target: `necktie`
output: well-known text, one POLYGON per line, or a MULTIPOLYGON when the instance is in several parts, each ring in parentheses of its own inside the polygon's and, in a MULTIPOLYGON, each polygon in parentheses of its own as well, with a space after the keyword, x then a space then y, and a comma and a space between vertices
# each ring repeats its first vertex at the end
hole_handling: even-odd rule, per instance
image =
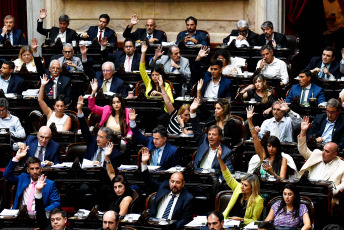
POLYGON ((172 67, 171 71, 172 73, 177 69, 175 67, 172 67))
MULTIPOLYGON (((327 78, 324 72, 323 73, 323 69, 320 77, 322 79, 326 79, 327 78)), ((323 68, 327 68, 326 64, 323 68)))
POLYGON ((7 32, 7 39, 11 40, 11 36, 10 38, 11 35, 10 32, 7 32))
POLYGON ((36 182, 32 182, 32 185, 29 196, 27 203, 27 209, 30 215, 31 214, 33 213, 32 206, 34 199, 35 189, 35 185, 38 183, 36 182))
POLYGON ((275 131, 275 136, 279 139, 280 134, 280 130, 279 125, 280 122, 277 122, 276 128, 275 131))
POLYGON ((174 200, 175 196, 176 197, 173 193, 171 198, 172 199, 170 199, 168 204, 166 208, 162 217, 162 218, 167 219, 168 219, 169 214, 171 210, 174 200))
POLYGON ((132 57, 128 56, 127 61, 127 63, 125 69, 126 72, 130 72, 130 58, 132 57))
POLYGON ((105 80, 102 88, 103 92, 103 93, 107 91, 107 86, 108 80, 105 80))
POLYGON ((100 30, 99 33, 99 41, 101 44, 102 36, 102 30, 100 30))
POLYGON ((38 155, 38 158, 42 163, 43 159, 43 148, 45 147, 41 146, 40 147, 38 155))
POLYGON ((101 162, 102 157, 101 152, 102 154, 102 148, 99 148, 98 152, 97 153, 96 161, 101 162))
POLYGON ((307 88, 303 88, 302 92, 303 90, 301 97, 300 104, 303 105, 306 103, 307 99, 306 100, 305 95, 307 88))
POLYGON ((151 39, 151 35, 148 35, 148 40, 150 40, 151 39))
POLYGON ((53 95, 53 85, 56 83, 54 82, 55 78, 54 77, 50 78, 52 79, 53 84, 49 93, 49 95, 53 95))
POLYGON ((159 149, 156 149, 154 156, 152 165, 154 166, 158 166, 159 154, 159 153, 161 149, 157 148, 159 149))

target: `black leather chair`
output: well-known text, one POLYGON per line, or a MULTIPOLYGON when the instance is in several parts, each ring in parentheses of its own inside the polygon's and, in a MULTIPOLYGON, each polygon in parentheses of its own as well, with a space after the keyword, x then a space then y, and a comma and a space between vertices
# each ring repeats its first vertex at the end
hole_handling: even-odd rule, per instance
POLYGON ((66 149, 66 161, 69 162, 74 162, 75 158, 78 157, 80 158, 78 159, 82 159, 85 152, 86 152, 87 146, 85 142, 82 142, 78 143, 73 143, 67 146, 66 149))
POLYGON ((299 53, 299 37, 292 35, 285 34, 288 44, 290 51, 290 58, 291 60, 295 58, 299 53))
POLYGON ((215 211, 218 211, 222 213, 226 209, 231 198, 233 194, 233 191, 231 190, 226 190, 218 193, 215 199, 215 211))
POLYGON ((155 200, 156 194, 156 192, 155 192, 151 194, 146 198, 145 207, 146 210, 150 209, 153 205, 155 200))

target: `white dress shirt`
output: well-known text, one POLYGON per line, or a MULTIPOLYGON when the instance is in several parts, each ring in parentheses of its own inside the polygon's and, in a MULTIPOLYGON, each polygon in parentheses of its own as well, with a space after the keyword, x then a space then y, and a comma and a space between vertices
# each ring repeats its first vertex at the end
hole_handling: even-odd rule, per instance
POLYGON ((62 43, 66 43, 66 33, 67 29, 63 34, 60 29, 59 32, 59 33, 56 38, 55 41, 55 43, 57 39, 60 38, 62 43))
POLYGON ((200 167, 203 169, 210 169, 212 168, 212 164, 217 154, 217 150, 218 149, 214 150, 209 146, 209 149, 203 158, 200 163, 200 167))
POLYGON ((10 77, 6 80, 4 80, 1 76, 0 79, 0 87, 4 92, 6 94, 8 89, 9 83, 11 77, 10 77))
POLYGON ((310 173, 309 175, 309 179, 314 180, 327 180, 328 176, 329 178, 328 174, 333 164, 334 160, 332 160, 332 161, 326 164, 324 163, 326 162, 322 161, 315 165, 309 169, 310 173))
MULTIPOLYGON (((266 64, 261 70, 261 74, 266 74, 275 76, 279 76, 281 80, 284 84, 285 85, 289 82, 289 78, 287 68, 287 66, 285 62, 275 57, 273 57, 274 59, 270 64, 266 64)), ((259 60, 256 68, 259 68, 262 60, 259 60)))
MULTIPOLYGON (((157 211, 156 218, 162 218, 163 215, 170 200, 172 196, 172 192, 170 192, 162 198, 158 206, 157 211)), ((180 195, 180 193, 174 195, 176 195, 176 196, 173 201, 173 203, 169 213, 168 219, 171 220, 174 209, 180 195)))
POLYGON ((217 98, 220 84, 221 80, 221 77, 220 80, 215 84, 213 79, 213 77, 209 82, 205 90, 204 97, 209 98, 217 98))
POLYGON ((38 158, 40 149, 42 147, 43 149, 42 152, 42 156, 43 162, 45 158, 46 146, 43 146, 43 147, 41 146, 39 142, 38 143, 34 156, 38 158))
POLYGON ((124 63, 125 71, 127 72, 131 72, 133 59, 134 55, 130 56, 126 55, 125 61, 124 63))
MULTIPOLYGON (((112 82, 112 77, 111 80, 110 78, 106 84, 106 92, 110 92, 110 90, 112 82)), ((105 83, 105 79, 104 79, 102 87, 103 87, 103 86, 105 83)))
MULTIPOLYGON (((98 26, 98 30, 97 37, 99 39, 97 39, 99 42, 100 30, 98 26)), ((104 28, 101 33, 103 35, 100 37, 104 38, 105 28, 104 28)))

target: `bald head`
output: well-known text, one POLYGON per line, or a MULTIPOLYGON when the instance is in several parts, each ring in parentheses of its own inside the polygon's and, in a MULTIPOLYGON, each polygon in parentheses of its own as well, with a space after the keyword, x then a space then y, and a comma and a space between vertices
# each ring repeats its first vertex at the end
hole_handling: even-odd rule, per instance
POLYGON ((338 153, 338 146, 337 144, 333 142, 330 142, 326 144, 323 149, 322 156, 324 162, 327 163, 331 162, 337 155, 338 153))
POLYGON ((116 223, 117 217, 116 219, 117 214, 114 211, 110 210, 112 211, 107 211, 103 216, 103 230, 115 230, 117 227, 117 221, 116 223))
POLYGON ((145 27, 146 27, 146 30, 148 34, 152 34, 154 31, 156 27, 155 20, 153 19, 147 19, 145 27))
POLYGON ((38 141, 41 146, 47 146, 51 138, 51 130, 50 128, 46 126, 42 126, 39 130, 37 134, 38 141))
POLYGON ((170 179, 169 181, 169 185, 171 190, 173 194, 177 194, 181 192, 185 184, 184 177, 182 176, 184 175, 179 172, 176 172, 172 174, 170 179))

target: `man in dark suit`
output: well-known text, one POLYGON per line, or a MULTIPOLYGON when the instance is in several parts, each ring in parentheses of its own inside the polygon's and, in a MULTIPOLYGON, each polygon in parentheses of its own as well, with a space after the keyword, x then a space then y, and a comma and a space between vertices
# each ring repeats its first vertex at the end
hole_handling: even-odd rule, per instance
MULTIPOLYGON (((26 156, 29 146, 23 149, 19 149, 16 154, 9 163, 4 172, 4 177, 11 182, 17 185, 17 189, 13 206, 13 209, 18 209, 22 207, 22 205, 27 205, 27 208, 30 214, 35 210, 34 195, 35 191, 35 187, 37 183, 38 178, 42 172, 41 161, 35 157, 31 157, 26 161, 27 169, 26 173, 24 172, 17 176, 13 174, 18 163, 22 158, 26 156)), ((46 180, 44 189, 42 189, 42 194, 45 211, 50 211, 55 208, 60 208, 60 196, 57 190, 54 182, 50 180, 46 180)))
POLYGON ((83 46, 80 46, 80 51, 82 55, 82 61, 84 69, 85 74, 91 78, 96 78, 98 83, 98 90, 101 89, 105 92, 111 92, 121 94, 124 98, 127 97, 127 91, 123 80, 115 76, 115 67, 114 63, 110 62, 104 62, 102 66, 102 72, 98 71, 94 71, 90 64, 87 60, 87 49, 85 45, 81 45, 83 46))
POLYGON ((173 220, 177 220, 176 229, 180 229, 184 227, 185 224, 192 220, 193 210, 193 206, 194 198, 184 187, 185 183, 184 178, 182 173, 176 172, 171 175, 170 179, 165 181, 161 183, 153 179, 150 174, 147 166, 150 156, 149 152, 144 152, 142 155, 142 163, 141 167, 142 173, 142 177, 148 187, 154 191, 158 191, 155 196, 154 203, 149 212, 150 216, 158 218, 173 220))
POLYGON ((190 108, 190 120, 192 125, 192 129, 194 133, 194 137, 198 146, 197 151, 194 162, 194 169, 211 169, 220 170, 220 166, 216 154, 220 146, 221 146, 223 152, 222 154, 222 158, 228 168, 231 172, 235 172, 231 162, 232 158, 232 150, 227 147, 220 142, 222 137, 222 130, 219 126, 213 125, 208 128, 207 134, 204 134, 201 128, 198 120, 196 117, 196 111, 200 104, 200 99, 196 97, 190 108))
POLYGON ((314 135, 318 143, 323 143, 334 142, 342 149, 344 146, 344 116, 341 112, 341 103, 336 99, 332 98, 327 102, 326 109, 326 114, 321 114, 317 115, 312 123, 311 127, 307 133, 307 139, 309 139, 311 135, 314 135))
POLYGON ((178 34, 176 44, 179 44, 180 41, 182 41, 186 44, 191 44, 189 45, 196 44, 202 44, 203 46, 207 46, 211 45, 209 43, 208 45, 206 33, 199 31, 196 30, 197 24, 197 19, 191 16, 186 19, 185 20, 186 25, 187 29, 186 31, 183 31, 178 34))
POLYGON ((287 96, 286 100, 289 104, 296 96, 299 96, 301 106, 302 105, 309 104, 309 98, 317 98, 318 105, 322 105, 325 106, 326 102, 324 91, 322 88, 317 85, 313 83, 311 83, 312 73, 308 70, 302 70, 299 75, 299 84, 297 84, 293 85, 290 91, 287 96))
POLYGON ((82 33, 81 38, 87 39, 92 42, 95 37, 99 42, 99 44, 102 40, 102 38, 106 37, 108 42, 114 46, 114 50, 117 50, 117 40, 115 31, 107 27, 110 21, 110 17, 106 14, 103 14, 99 16, 99 21, 98 26, 90 26, 88 30, 86 32, 82 33))
POLYGON ((246 42, 250 45, 248 46, 255 46, 257 42, 258 36, 259 35, 255 33, 249 29, 249 25, 247 21, 245 20, 239 20, 237 23, 237 30, 232 30, 230 35, 223 39, 223 43, 226 44, 230 41, 230 37, 232 36, 236 36, 236 39, 240 45, 239 47, 242 47, 240 46, 245 45, 244 41, 248 41, 246 42))
POLYGON ((233 92, 231 88, 232 81, 222 75, 222 69, 223 65, 222 61, 217 60, 213 60, 210 64, 210 71, 205 72, 205 73, 201 71, 200 63, 201 59, 207 55, 207 50, 202 48, 199 52, 195 60, 193 67, 193 76, 202 76, 198 82, 197 89, 197 97, 220 98, 227 98, 231 97, 233 92))
POLYGON ((78 112, 78 118, 80 125, 80 127, 84 140, 87 144, 87 148, 84 154, 83 158, 92 161, 94 165, 98 165, 106 167, 106 164, 112 164, 114 169, 116 170, 119 163, 118 159, 121 154, 119 150, 114 147, 112 153, 110 156, 110 161, 105 161, 104 153, 107 143, 111 142, 113 136, 113 132, 110 128, 106 127, 101 127, 98 132, 96 137, 90 131, 85 118, 82 110, 83 106, 83 98, 81 95, 78 100, 77 106, 78 112))
POLYGON ((135 121, 136 117, 135 110, 130 109, 129 117, 130 121, 130 128, 132 129, 133 135, 138 141, 138 142, 147 147, 143 152, 151 152, 152 158, 150 161, 150 165, 155 166, 161 166, 162 169, 168 169, 175 166, 179 164, 180 158, 177 152, 178 149, 170 144, 167 140, 167 130, 163 127, 158 127, 152 130, 153 136, 148 138, 141 134, 137 126, 135 121))
POLYGON ((71 101, 71 90, 72 92, 71 80, 69 77, 61 75, 62 69, 61 65, 59 61, 55 59, 50 62, 49 71, 49 77, 48 75, 49 82, 46 84, 45 89, 45 94, 51 94, 53 90, 53 85, 57 83, 57 96, 63 94, 65 98, 65 103, 70 103, 71 101))
POLYGON ((35 193, 36 214, 36 218, 40 229, 43 230, 69 230, 69 229, 66 225, 67 221, 67 217, 66 212, 62 209, 58 208, 54 208, 50 213, 50 218, 47 218, 44 207, 43 196, 42 191, 46 184, 47 177, 43 175, 40 175, 37 181, 35 193))
POLYGON ((59 28, 57 27, 53 27, 50 29, 44 29, 43 26, 43 21, 46 17, 47 15, 47 11, 46 9, 42 9, 41 11, 40 9, 40 17, 37 22, 37 32, 38 32, 43 35, 50 38, 52 43, 56 42, 57 38, 60 38, 62 43, 72 43, 72 41, 77 41, 78 39, 76 31, 69 28, 68 29, 70 19, 68 15, 62 14, 59 18, 59 28))
POLYGON ((14 28, 15 22, 15 18, 11 15, 7 15, 4 19, 4 26, 0 35, 0 43, 3 44, 6 39, 9 39, 12 45, 27 45, 27 43, 23 35, 22 30, 14 28))
POLYGON ((147 38, 150 44, 161 44, 162 42, 166 42, 166 38, 164 32, 159 30, 156 30, 157 25, 156 27, 155 20, 153 19, 147 19, 145 26, 147 28, 140 28, 135 31, 136 32, 131 32, 133 27, 139 22, 138 17, 138 15, 134 14, 132 16, 130 24, 127 27, 123 33, 123 37, 133 39, 134 41, 139 40, 143 41, 147 38))
POLYGON ((312 58, 306 68, 307 69, 309 69, 312 73, 316 73, 320 79, 326 79, 333 78, 340 79, 341 77, 340 68, 340 64, 336 61, 335 60, 334 51, 332 47, 326 47, 323 51, 322 56, 314 57, 312 58))
POLYGON ((23 87, 24 79, 14 74, 13 73, 15 66, 13 62, 11 61, 4 61, 0 70, 1 77, 0 80, 0 87, 4 92, 5 93, 10 93, 21 94, 23 90, 22 87, 23 87))
POLYGON ((263 29, 263 34, 259 35, 258 37, 258 41, 257 45, 261 46, 265 45, 269 43, 275 48, 278 47, 285 48, 289 48, 288 43, 285 35, 277 32, 274 32, 273 23, 270 21, 265 21, 261 26, 262 31, 263 29))
POLYGON ((27 156, 22 160, 26 161, 26 158, 29 157, 36 157, 46 166, 51 166, 51 165, 60 163, 59 150, 59 144, 51 139, 52 136, 50 128, 46 126, 42 126, 39 130, 37 134, 37 136, 33 135, 29 135, 26 140, 27 141, 22 142, 18 142, 13 145, 13 148, 16 152, 20 147, 22 149, 29 145, 28 153, 27 156))
MULTIPOLYGON (((102 55, 103 61, 110 61, 114 63, 115 65, 116 71, 122 64, 126 72, 130 72, 137 71, 139 70, 139 66, 141 55, 135 52, 136 49, 134 40, 127 38, 124 42, 124 52, 122 51, 118 51, 114 54, 109 54, 105 49, 102 51, 102 55)), ((106 47, 107 42, 106 41, 102 41, 102 47, 106 47)))

